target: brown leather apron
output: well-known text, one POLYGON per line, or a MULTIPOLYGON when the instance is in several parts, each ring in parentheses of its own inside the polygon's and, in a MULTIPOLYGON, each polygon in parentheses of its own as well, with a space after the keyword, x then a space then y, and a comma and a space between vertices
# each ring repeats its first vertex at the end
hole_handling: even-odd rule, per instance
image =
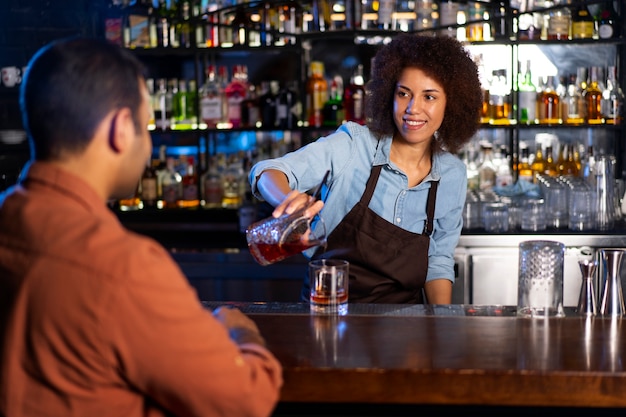
MULTIPOLYGON (((320 247, 315 253, 312 259, 344 259, 350 261, 349 301, 365 303, 424 303, 422 291, 426 279, 428 264, 429 237, 433 229, 434 213, 438 181, 431 182, 426 208, 427 220, 422 234, 407 231, 385 220, 368 207, 374 192, 383 165, 373 166, 363 194, 360 200, 329 235, 326 249, 320 247)), ((308 300, 309 288, 308 279, 304 282, 303 297, 308 300)))

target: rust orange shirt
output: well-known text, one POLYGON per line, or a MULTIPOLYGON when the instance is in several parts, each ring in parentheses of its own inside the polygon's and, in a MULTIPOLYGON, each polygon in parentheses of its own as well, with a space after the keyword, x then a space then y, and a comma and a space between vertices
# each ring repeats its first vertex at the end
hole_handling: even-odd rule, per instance
POLYGON ((257 344, 238 345, 229 338, 227 330, 201 304, 195 292, 168 253, 157 242, 126 230, 83 180, 50 164, 37 162, 30 167, 23 183, 0 197, 0 414, 9 417, 36 416, 203 416, 268 416, 278 400, 282 379, 282 367, 268 350, 257 344))

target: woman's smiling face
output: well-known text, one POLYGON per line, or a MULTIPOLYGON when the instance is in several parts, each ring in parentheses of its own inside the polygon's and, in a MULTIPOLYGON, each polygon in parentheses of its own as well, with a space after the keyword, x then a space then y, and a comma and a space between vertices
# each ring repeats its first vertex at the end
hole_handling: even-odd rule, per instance
POLYGON ((394 95, 394 120, 399 133, 404 141, 411 144, 430 142, 443 122, 446 105, 446 95, 443 86, 420 69, 407 66, 402 72, 398 80, 394 95))

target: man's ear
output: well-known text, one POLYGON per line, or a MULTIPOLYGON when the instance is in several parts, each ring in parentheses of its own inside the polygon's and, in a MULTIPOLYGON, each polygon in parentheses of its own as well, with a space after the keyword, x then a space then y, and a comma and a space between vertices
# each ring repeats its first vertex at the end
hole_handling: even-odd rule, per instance
POLYGON ((134 126, 131 112, 129 108, 121 108, 112 117, 109 135, 109 146, 117 153, 123 152, 130 146, 134 136, 134 126))

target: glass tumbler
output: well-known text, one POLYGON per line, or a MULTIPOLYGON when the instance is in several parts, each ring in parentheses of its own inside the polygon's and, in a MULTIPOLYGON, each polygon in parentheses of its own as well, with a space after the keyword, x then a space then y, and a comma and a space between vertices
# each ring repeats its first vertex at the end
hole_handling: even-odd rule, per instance
POLYGON ((563 303, 563 277, 565 245, 559 242, 542 240, 520 242, 519 248, 519 263, 517 315, 521 317, 559 317, 564 316, 563 303))

